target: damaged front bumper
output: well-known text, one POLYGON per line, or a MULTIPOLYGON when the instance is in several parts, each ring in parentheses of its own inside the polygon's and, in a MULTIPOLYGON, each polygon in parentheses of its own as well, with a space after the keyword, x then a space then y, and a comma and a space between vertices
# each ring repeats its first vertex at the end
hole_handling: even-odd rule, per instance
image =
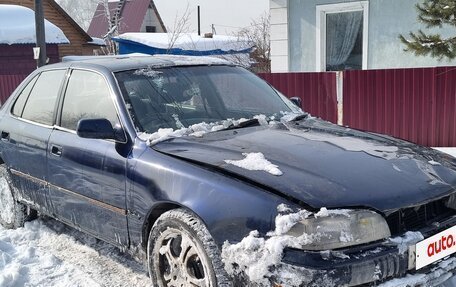
POLYGON ((427 238, 456 224, 456 216, 445 221, 414 234, 422 235, 421 238, 416 236, 410 240, 404 236, 402 241, 400 237, 392 240, 337 251, 311 252, 288 248, 284 250, 282 263, 273 273, 277 275, 270 280, 277 286, 380 286, 384 285, 389 287, 398 286, 436 286, 451 278, 456 271, 456 258, 455 254, 419 270, 415 270, 414 251, 415 244, 423 238, 427 238))

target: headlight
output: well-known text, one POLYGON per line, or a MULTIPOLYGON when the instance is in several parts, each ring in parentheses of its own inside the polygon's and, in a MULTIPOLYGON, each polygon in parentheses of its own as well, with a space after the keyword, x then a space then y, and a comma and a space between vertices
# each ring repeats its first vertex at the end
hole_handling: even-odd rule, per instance
POLYGON ((298 237, 304 234, 312 235, 314 239, 311 243, 303 245, 301 249, 316 251, 326 250, 342 248, 371 242, 390 237, 391 235, 388 225, 382 216, 372 211, 366 210, 348 210, 342 211, 338 210, 332 211, 323 210, 326 212, 320 212, 310 216, 294 225, 286 234, 291 236, 298 237))

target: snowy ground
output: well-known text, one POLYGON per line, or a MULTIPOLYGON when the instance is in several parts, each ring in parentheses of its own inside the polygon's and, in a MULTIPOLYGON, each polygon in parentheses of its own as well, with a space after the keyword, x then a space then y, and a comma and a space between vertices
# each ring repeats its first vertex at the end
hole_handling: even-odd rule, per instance
POLYGON ((450 147, 452 148, 448 148, 442 147, 444 148, 434 148, 434 149, 444 152, 453 156, 454 157, 456 157, 456 148, 450 147))
POLYGON ((25 227, 17 230, 6 230, 0 227, 0 287, 20 287, 24 286, 49 287, 57 287, 140 286, 151 286, 150 282, 144 267, 114 247, 68 227, 52 219, 38 219, 25 225, 25 227))
MULTIPOLYGON (((100 241, 68 227, 54 220, 46 218, 42 218, 35 221, 27 223, 25 227, 17 230, 6 230, 0 227, 0 287, 84 287, 151 286, 144 266, 110 245, 100 241)), ((444 149, 439 149, 456 157, 456 148, 444 149)), ((447 287, 456 286, 456 279, 444 285, 447 287)))

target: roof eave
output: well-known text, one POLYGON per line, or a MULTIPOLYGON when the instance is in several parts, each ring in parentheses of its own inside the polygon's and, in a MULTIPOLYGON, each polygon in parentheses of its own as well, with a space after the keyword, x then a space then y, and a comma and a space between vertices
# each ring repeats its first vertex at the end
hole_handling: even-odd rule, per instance
POLYGON ((87 42, 88 42, 92 41, 92 37, 80 27, 72 17, 56 2, 53 0, 47 0, 58 12, 62 14, 67 21, 81 34, 87 42))

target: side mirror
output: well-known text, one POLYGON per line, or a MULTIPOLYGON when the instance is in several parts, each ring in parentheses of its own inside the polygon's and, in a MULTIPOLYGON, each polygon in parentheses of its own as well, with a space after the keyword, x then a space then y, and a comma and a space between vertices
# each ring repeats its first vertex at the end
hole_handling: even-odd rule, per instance
POLYGON ((79 137, 93 139, 110 139, 115 140, 121 142, 125 142, 125 136, 114 129, 110 121, 106 119, 81 119, 78 123, 77 129, 77 133, 79 137))
POLYGON ((289 98, 290 101, 294 103, 294 104, 300 108, 302 108, 302 102, 301 98, 297 97, 293 97, 289 98))

